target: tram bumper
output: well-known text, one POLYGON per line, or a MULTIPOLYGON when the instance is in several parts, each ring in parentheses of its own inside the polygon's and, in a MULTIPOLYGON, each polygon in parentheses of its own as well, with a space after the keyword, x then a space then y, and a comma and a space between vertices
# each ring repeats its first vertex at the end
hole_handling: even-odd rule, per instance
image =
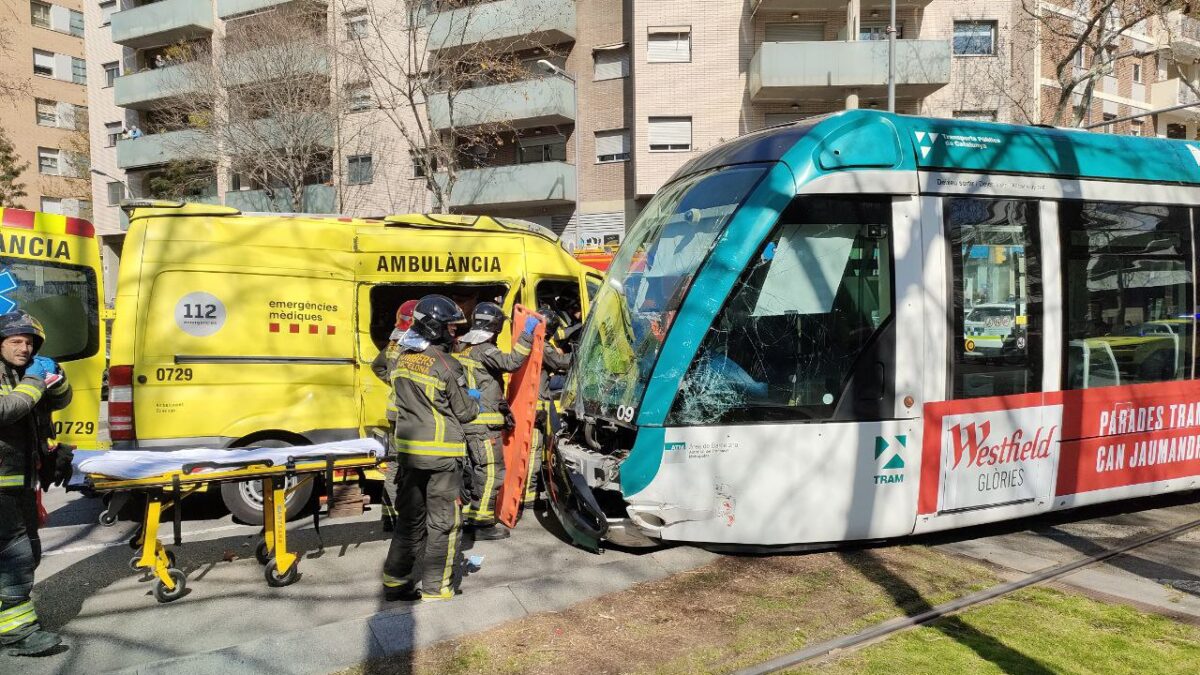
POLYGON ((608 532, 608 521, 585 478, 565 461, 555 444, 551 449, 548 466, 548 479, 547 484, 550 505, 561 525, 575 544, 582 548, 596 553, 600 553, 600 541, 604 540, 608 532))

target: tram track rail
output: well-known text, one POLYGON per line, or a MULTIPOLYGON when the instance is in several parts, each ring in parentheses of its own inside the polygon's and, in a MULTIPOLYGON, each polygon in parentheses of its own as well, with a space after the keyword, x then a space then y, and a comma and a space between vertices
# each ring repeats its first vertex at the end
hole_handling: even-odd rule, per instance
POLYGON ((888 620, 859 632, 816 644, 737 671, 733 675, 763 675, 776 672, 824 657, 836 651, 852 649, 910 628, 916 627, 1031 586, 1054 580, 1091 565, 1119 556, 1128 552, 1161 541, 1170 539, 1200 527, 1200 518, 1157 533, 1147 535, 1095 554, 1043 569, 1020 579, 1000 584, 934 607, 918 614, 888 620))

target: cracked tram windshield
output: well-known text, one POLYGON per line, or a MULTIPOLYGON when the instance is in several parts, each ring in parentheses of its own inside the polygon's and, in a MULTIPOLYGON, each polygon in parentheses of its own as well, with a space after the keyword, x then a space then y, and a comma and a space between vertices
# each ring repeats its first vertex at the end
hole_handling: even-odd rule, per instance
POLYGON ((568 408, 582 404, 583 413, 618 420, 618 407, 629 410, 622 421, 632 421, 659 354, 661 345, 693 278, 739 205, 771 166, 758 164, 728 167, 694 174, 665 187, 648 205, 625 240, 593 307, 586 334, 582 337, 580 352, 563 400, 568 408))

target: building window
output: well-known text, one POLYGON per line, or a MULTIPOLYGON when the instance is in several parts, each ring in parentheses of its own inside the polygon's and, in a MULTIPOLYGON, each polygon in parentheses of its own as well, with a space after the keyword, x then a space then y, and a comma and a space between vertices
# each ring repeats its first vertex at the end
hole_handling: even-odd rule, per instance
POLYGON ((106 123, 105 127, 107 143, 107 147, 116 147, 117 141, 121 139, 123 131, 123 124, 119 122, 114 122, 110 123, 106 123))
POLYGON ((658 28, 650 27, 648 37, 647 60, 651 63, 684 62, 690 62, 691 58, 690 41, 690 27, 664 27, 658 28))
POLYGON ((597 159, 597 163, 617 162, 629 160, 629 135, 626 129, 602 131, 595 132, 595 144, 597 159))
POLYGON ((764 37, 764 42, 784 42, 788 43, 796 42, 823 41, 825 36, 825 23, 772 22, 765 24, 764 37))
POLYGON ((40 203, 40 211, 44 213, 63 215, 63 200, 59 198, 46 197, 42 197, 40 203))
POLYGON ((51 77, 55 77, 55 58, 54 53, 33 49, 34 63, 34 74, 42 76, 51 77))
POLYGON ((114 182, 107 182, 107 204, 110 206, 118 206, 125 195, 124 192, 124 185, 120 182, 114 182))
POLYGON ((372 96, 370 86, 365 83, 355 83, 347 86, 346 90, 347 98, 347 107, 350 112, 355 112, 368 110, 373 107, 372 96))
POLYGON ((1130 134, 1134 136, 1143 136, 1143 120, 1132 120, 1131 125, 1130 134))
POLYGON ((957 56, 991 56, 996 54, 996 33, 997 25, 995 21, 955 21, 953 27, 953 53, 957 56))
MULTIPOLYGON (((859 41, 883 40, 887 40, 888 36, 886 30, 888 24, 861 24, 859 32, 859 41)), ((896 34, 896 39, 903 39, 903 24, 898 22, 896 34)))
POLYGON ((649 122, 649 151, 690 151, 692 147, 692 117, 650 117, 649 122))
POLYGON ((49 175, 60 175, 59 162, 59 150, 38 147, 38 163, 39 173, 49 175))
POLYGON ((1133 64, 1132 69, 1132 76, 1133 82, 1138 83, 1142 83, 1142 66, 1139 64, 1133 64))
POLYGON ((594 60, 594 80, 598 81, 625 78, 629 76, 629 52, 626 44, 597 49, 593 52, 594 60))
POLYGON ((361 185, 371 183, 373 178, 373 164, 372 155, 356 155, 348 157, 347 183, 353 185, 361 185))
POLYGON ((421 150, 410 150, 410 157, 412 161, 413 171, 413 178, 425 178, 431 172, 437 172, 437 164, 436 157, 431 157, 428 152, 421 150))
POLYGON ((79 84, 86 84, 87 79, 86 62, 84 59, 76 58, 72 57, 72 82, 79 84))
POLYGON ((357 39, 366 37, 368 32, 368 17, 365 9, 360 9, 347 12, 345 21, 346 25, 346 33, 348 39, 357 39))
POLYGON ((45 3, 33 1, 31 3, 31 24, 36 27, 50 28, 50 5, 45 3))
POLYGON ((111 24, 111 20, 112 14, 114 14, 116 10, 116 4, 115 0, 112 0, 108 2, 103 2, 98 5, 101 11, 101 26, 106 26, 111 24))
POLYGON ((84 15, 80 11, 70 10, 69 23, 69 31, 71 35, 78 37, 84 37, 84 15))
POLYGON ((1058 216, 1063 265, 1062 315, 1067 344, 1065 390, 1190 379, 1193 372, 1194 300, 1191 219, 1188 207, 1066 200, 1059 203, 1058 216))
POLYGON ((970 111, 953 111, 953 118, 958 119, 995 122, 997 119, 997 112, 994 110, 974 110, 970 111))
POLYGON ((519 139, 518 156, 518 163, 523 164, 556 161, 566 161, 566 140, 560 136, 539 138, 525 138, 519 139))
POLYGON ((41 126, 48 126, 53 127, 58 125, 57 104, 53 101, 42 99, 36 99, 36 114, 37 124, 41 126))
POLYGON ((110 87, 114 86, 115 79, 119 76, 119 62, 112 62, 110 63, 103 64, 105 83, 104 87, 110 87))

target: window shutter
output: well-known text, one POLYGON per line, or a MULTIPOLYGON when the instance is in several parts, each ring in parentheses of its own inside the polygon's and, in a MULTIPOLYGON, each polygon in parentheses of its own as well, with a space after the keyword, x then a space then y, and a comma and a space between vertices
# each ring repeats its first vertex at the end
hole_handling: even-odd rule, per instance
POLYGON ((692 119, 688 117, 679 117, 665 118, 649 118, 649 142, 651 146, 665 145, 676 146, 686 146, 690 147, 692 131, 692 119))
POLYGON ((768 23, 766 27, 765 42, 787 42, 820 41, 824 40, 824 24, 798 23, 768 23))
POLYGON ((618 48, 603 49, 595 51, 595 67, 594 80, 607 80, 628 77, 629 73, 629 56, 627 47, 622 46, 618 48))
POLYGON ((690 30, 686 31, 664 32, 653 32, 649 34, 647 60, 651 62, 687 62, 691 60, 690 49, 690 30))
POLYGON ((629 139, 627 130, 597 131, 595 137, 596 156, 604 156, 626 154, 629 152, 629 139))

